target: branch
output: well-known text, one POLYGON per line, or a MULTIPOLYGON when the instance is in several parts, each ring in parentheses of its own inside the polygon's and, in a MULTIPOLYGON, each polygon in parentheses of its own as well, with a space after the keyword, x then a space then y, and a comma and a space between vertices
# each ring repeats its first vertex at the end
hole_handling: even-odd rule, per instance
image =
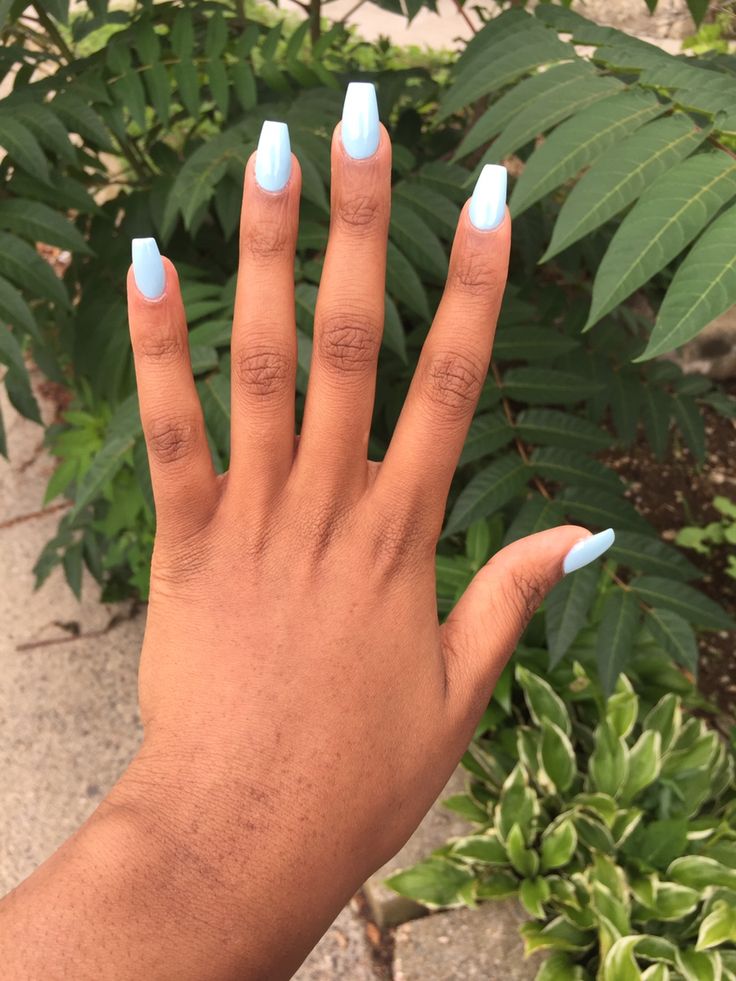
POLYGON ((65 57, 70 61, 74 61, 74 53, 69 47, 54 23, 44 9, 43 4, 34 2, 33 7, 36 12, 39 21, 65 57))
MULTIPOLYGON (((505 416, 511 428, 514 429, 516 424, 509 401, 502 395, 501 400, 505 416)), ((524 463, 528 465, 530 461, 526 448, 519 437, 515 435, 514 439, 517 450, 524 463)), ((536 474, 533 478, 535 486, 539 492, 546 500, 550 501, 552 496, 539 477, 536 474)), ((492 363, 491 368, 494 378, 500 390, 502 390, 502 379, 499 371, 496 365, 492 363)))

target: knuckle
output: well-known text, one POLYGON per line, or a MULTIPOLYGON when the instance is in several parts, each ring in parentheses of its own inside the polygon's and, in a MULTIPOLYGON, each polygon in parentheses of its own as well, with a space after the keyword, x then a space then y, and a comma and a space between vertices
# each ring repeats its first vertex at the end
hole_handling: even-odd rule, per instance
POLYGON ((266 262, 279 258, 286 252, 289 240, 285 223, 281 222, 262 221, 245 229, 241 241, 241 249, 248 257, 257 262, 266 262))
POLYGON ((379 342, 379 332, 377 324, 369 317, 360 313, 343 312, 329 313, 321 321, 318 336, 318 350, 321 361, 330 368, 342 372, 360 372, 369 369, 377 358, 379 342))
POLYGON ((293 373, 292 359, 279 350, 265 348, 258 350, 242 350, 235 353, 233 360, 233 372, 241 391, 247 396, 257 400, 281 395, 289 388, 293 373))
POLYGON ((151 454, 158 463, 165 464, 174 463, 188 456, 198 440, 198 427, 194 421, 188 420, 156 419, 147 428, 147 441, 151 454))
POLYGON ((185 338, 177 333, 170 333, 153 330, 144 334, 140 344, 140 351, 144 360, 157 364, 166 364, 178 361, 183 357, 185 338))
POLYGON ((478 361, 468 356, 456 353, 436 354, 430 361, 426 370, 426 389, 428 397, 434 406, 439 405, 453 414, 464 415, 473 411, 481 392, 485 373, 478 361))
POLYGON ((502 285, 497 268, 489 260, 488 254, 477 252, 470 252, 459 259, 450 269, 450 285, 461 292, 474 297, 494 297, 499 295, 502 285))
POLYGON ((422 564, 425 557, 434 551, 434 541, 428 529, 427 522, 421 511, 414 509, 409 510, 403 509, 387 514, 383 513, 379 521, 372 524, 369 531, 369 544, 372 569, 382 569, 392 574, 398 569, 422 564))
POLYGON ((368 194, 358 194, 349 196, 338 201, 334 214, 334 220, 339 224, 347 227, 350 231, 360 233, 369 232, 374 229, 382 215, 383 211, 379 202, 376 198, 368 194))
POLYGON ((522 631, 527 625, 543 601, 546 592, 543 581, 526 571, 514 570, 504 579, 500 599, 502 608, 511 623, 520 623, 522 631))

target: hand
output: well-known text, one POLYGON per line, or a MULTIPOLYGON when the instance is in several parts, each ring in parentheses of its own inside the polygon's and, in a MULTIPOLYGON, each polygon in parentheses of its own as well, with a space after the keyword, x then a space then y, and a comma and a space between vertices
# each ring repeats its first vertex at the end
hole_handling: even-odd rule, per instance
POLYGON ((501 671, 531 614, 562 573, 566 554, 571 568, 602 552, 605 542, 572 525, 541 533, 502 550, 481 570, 444 625, 438 623, 433 562, 448 491, 486 373, 508 265, 510 234, 503 167, 486 168, 458 223, 446 288, 387 454, 380 464, 366 459, 383 315, 391 165, 389 136, 379 124, 372 85, 351 86, 332 144, 331 229, 314 322, 314 351, 301 435, 295 440, 294 398, 296 361, 293 270, 301 176, 283 124, 265 123, 257 153, 247 164, 240 235, 241 253, 232 337, 231 458, 227 475, 214 473, 190 365, 184 309, 174 268, 149 239, 136 242, 128 285, 131 335, 158 519, 146 633, 140 669, 140 700, 145 736, 141 752, 107 801, 108 812, 131 823, 143 854, 157 854, 156 902, 147 904, 128 933, 131 947, 145 934, 159 965, 149 978, 287 978, 352 893, 403 844, 437 796, 464 751, 501 671), (196 928, 183 938, 180 920, 195 913, 196 928))

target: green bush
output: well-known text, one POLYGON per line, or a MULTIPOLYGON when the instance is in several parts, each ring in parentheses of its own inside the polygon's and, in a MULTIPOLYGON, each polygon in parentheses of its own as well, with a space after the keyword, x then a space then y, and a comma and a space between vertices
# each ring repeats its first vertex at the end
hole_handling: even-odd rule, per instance
POLYGON ((559 668, 546 681, 546 652, 523 651, 516 669, 517 691, 504 697, 505 712, 493 726, 483 725, 464 762, 471 775, 469 791, 445 802, 479 827, 471 834, 451 841, 424 862, 387 880, 395 890, 430 906, 475 905, 478 901, 517 895, 531 918, 521 929, 527 953, 542 949, 553 953, 536 974, 538 981, 634 981, 640 979, 702 981, 736 977, 736 790, 733 754, 697 715, 683 713, 681 696, 670 691, 651 704, 652 693, 662 690, 646 681, 647 670, 636 679, 637 695, 629 679, 621 674, 610 699, 579 662, 559 668))
POLYGON ((373 79, 394 147, 394 178, 384 334, 370 454, 382 459, 441 290, 455 223, 480 161, 515 154, 520 175, 512 189, 515 249, 489 377, 458 469, 438 558, 439 611, 446 614, 482 553, 568 518, 595 528, 614 525, 618 535, 599 591, 593 569, 566 580, 551 596, 539 630, 554 662, 581 647, 600 645, 606 691, 640 645, 654 643, 693 671, 697 663, 693 628, 728 629, 732 620, 695 588, 700 572, 663 541, 625 498, 626 485, 599 457, 643 437, 660 458, 672 442, 689 447, 698 466, 706 457, 702 405, 734 415, 734 403, 705 378, 686 376, 670 361, 640 360, 679 343, 736 298, 731 231, 736 220, 732 57, 681 60, 552 5, 507 11, 486 25, 456 61, 441 54, 423 62, 383 43, 369 46, 337 24, 312 41, 309 28, 234 2, 146 2, 111 12, 101 0, 68 12, 62 1, 41 6, 11 3, 2 32, 2 72, 14 76, 12 91, 0 103, 0 140, 9 152, 0 164, 0 317, 0 356, 10 399, 27 417, 40 419, 23 363, 26 350, 47 376, 73 390, 72 406, 46 434, 58 462, 45 499, 64 496, 70 505, 35 567, 39 584, 59 562, 77 593, 85 565, 101 584, 105 599, 146 591, 155 519, 127 336, 124 284, 132 236, 155 235, 179 270, 190 326, 191 353, 215 465, 224 471, 229 453, 229 337, 238 249, 237 228, 243 168, 265 117, 287 120, 305 178, 296 270, 299 355, 297 414, 301 418, 311 350, 312 318, 328 229, 329 140, 348 78, 373 79), (73 259, 61 281, 32 250, 37 240, 71 251, 73 259), (622 301, 635 289, 661 311, 656 326, 622 301), (595 49, 582 58, 566 35, 595 49), (471 556, 463 558, 464 533, 471 527, 471 556))

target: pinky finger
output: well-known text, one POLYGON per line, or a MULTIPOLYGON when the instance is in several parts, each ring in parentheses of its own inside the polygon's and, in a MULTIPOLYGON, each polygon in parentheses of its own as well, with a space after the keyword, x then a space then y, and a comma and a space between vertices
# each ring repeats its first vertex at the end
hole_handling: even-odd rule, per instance
POLYGON ((133 263, 127 279, 129 320, 142 422, 147 448, 156 508, 158 531, 167 538, 181 537, 203 525, 212 513, 217 494, 217 482, 206 437, 203 417, 192 374, 185 314, 177 274, 171 262, 161 257, 154 238, 133 240, 133 263))

